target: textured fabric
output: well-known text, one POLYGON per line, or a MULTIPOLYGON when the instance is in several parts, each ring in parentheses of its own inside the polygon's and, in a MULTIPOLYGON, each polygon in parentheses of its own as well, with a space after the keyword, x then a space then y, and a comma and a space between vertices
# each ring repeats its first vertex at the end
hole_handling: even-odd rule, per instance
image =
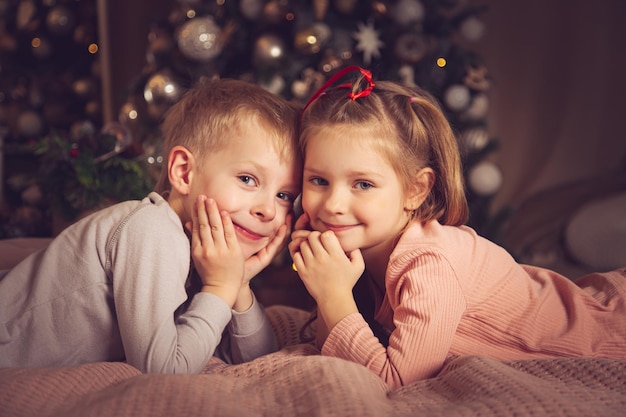
POLYGON ((0 366, 65 366, 91 362, 124 360, 144 372, 171 373, 199 373, 216 349, 231 318, 236 322, 229 328, 242 330, 223 342, 230 348, 222 350, 231 361, 238 362, 275 350, 276 346, 271 327, 265 318, 262 306, 256 301, 246 313, 233 315, 228 305, 216 295, 198 292, 188 301, 188 291, 191 262, 189 242, 179 218, 166 201, 155 192, 141 201, 127 201, 102 210, 83 219, 66 229, 44 249, 26 258, 0 280, 0 366))
POLYGON ((350 360, 368 367, 393 388, 438 374, 448 355, 482 355, 499 360, 584 356, 626 359, 626 270, 586 276, 575 282, 549 270, 518 264, 504 249, 477 235, 471 228, 443 226, 434 221, 422 226, 416 223, 404 233, 391 256, 386 275, 386 295, 376 294, 375 320, 391 332, 388 347, 382 346, 360 313, 349 315, 335 326, 322 347, 322 354, 350 360))
POLYGON ((267 312, 279 338, 281 350, 241 365, 229 365, 213 359, 202 375, 147 375, 124 363, 98 363, 57 369, 47 368, 0 369, 0 417, 88 417, 95 416, 128 417, 213 416, 332 417, 431 416, 496 417, 557 416, 578 417, 601 416, 605 417, 622 416, 626 405, 626 361, 591 358, 526 360, 504 363, 478 356, 451 357, 437 376, 423 381, 417 381, 395 390, 390 389, 373 372, 355 363, 331 357, 320 356, 312 346, 298 343, 298 331, 309 313, 282 307, 268 307, 267 312))

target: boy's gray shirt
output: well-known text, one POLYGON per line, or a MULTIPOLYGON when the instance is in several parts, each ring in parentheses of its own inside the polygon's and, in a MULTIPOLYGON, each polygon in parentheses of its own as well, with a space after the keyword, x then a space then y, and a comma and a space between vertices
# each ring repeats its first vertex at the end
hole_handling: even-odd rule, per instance
POLYGON ((73 365, 90 362, 124 360, 146 373, 196 373, 202 370, 212 355, 216 354, 231 363, 247 361, 277 349, 276 339, 262 307, 256 300, 248 311, 240 313, 234 311, 219 297, 206 293, 187 294, 191 266, 190 243, 179 217, 159 194, 153 192, 141 201, 126 201, 97 212, 68 227, 44 249, 26 258, 11 270, 0 272, 0 367, 34 366, 39 367, 73 365))

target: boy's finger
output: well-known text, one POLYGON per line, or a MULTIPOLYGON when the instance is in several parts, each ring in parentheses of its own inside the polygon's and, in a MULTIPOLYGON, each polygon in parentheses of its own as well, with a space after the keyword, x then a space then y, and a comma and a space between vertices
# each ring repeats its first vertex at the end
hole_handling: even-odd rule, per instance
POLYGON ((206 218, 206 213, 204 209, 204 204, 205 196, 199 196, 193 206, 192 213, 192 242, 196 241, 195 242, 200 245, 202 244, 202 237, 200 233, 201 226, 202 222, 205 226, 205 228, 208 227, 208 222, 206 218))
POLYGON ((222 211, 220 214, 221 218, 221 222, 223 227, 223 235, 227 246, 232 247, 239 244, 233 222, 228 212, 222 211))
POLYGON ((208 226, 211 232, 212 241, 217 244, 224 243, 224 238, 223 223, 221 214, 218 209, 217 205, 213 199, 206 199, 206 210, 208 213, 208 226))

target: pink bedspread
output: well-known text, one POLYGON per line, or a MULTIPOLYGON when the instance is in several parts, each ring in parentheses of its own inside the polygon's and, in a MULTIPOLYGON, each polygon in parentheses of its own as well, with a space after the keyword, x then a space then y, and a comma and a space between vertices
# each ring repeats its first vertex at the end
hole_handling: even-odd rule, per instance
POLYGON ((216 360, 210 362, 202 375, 147 375, 124 363, 98 363, 64 368, 28 369, 22 368, 0 369, 0 416, 44 417, 49 416, 186 416, 342 416, 374 417, 397 416, 626 416, 626 361, 595 359, 547 359, 502 363, 478 356, 457 357, 451 359, 437 377, 414 383, 396 390, 389 390, 378 377, 362 366, 335 358, 323 357, 310 345, 299 344, 298 330, 307 313, 283 307, 270 307, 268 312, 283 347, 280 351, 241 365, 228 365, 216 360))

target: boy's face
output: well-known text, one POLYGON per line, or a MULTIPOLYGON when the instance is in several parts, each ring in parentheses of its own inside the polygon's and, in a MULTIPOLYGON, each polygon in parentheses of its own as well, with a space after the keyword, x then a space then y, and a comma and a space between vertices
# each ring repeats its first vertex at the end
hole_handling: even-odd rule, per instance
POLYGON ((301 175, 295 162, 295 157, 287 161, 281 161, 270 136, 262 126, 254 121, 233 128, 227 134, 224 146, 210 154, 195 173, 189 203, 188 211, 198 195, 203 194, 215 200, 219 209, 227 211, 232 218, 241 248, 246 259, 266 246, 276 234, 280 226, 285 224, 287 214, 293 211, 293 203, 300 190, 301 175))

